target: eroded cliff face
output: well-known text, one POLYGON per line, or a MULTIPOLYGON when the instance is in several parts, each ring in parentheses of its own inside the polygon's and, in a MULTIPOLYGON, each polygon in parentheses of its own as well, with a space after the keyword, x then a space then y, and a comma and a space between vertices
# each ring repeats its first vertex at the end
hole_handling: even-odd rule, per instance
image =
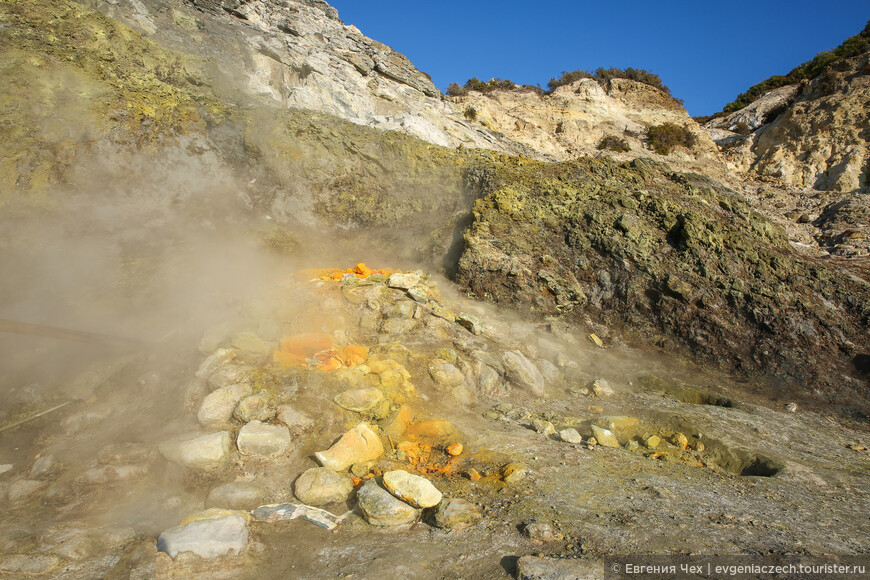
POLYGON ((704 126, 723 150, 735 168, 762 177, 773 178, 788 186, 836 192, 854 192, 867 191, 870 168, 867 147, 869 114, 867 105, 870 94, 870 53, 866 52, 860 56, 845 60, 818 77, 798 85, 790 85, 767 93, 747 107, 730 115, 709 121, 704 126), (745 134, 739 134, 740 127, 745 134))
POLYGON ((611 156, 622 161, 643 157, 665 162, 678 169, 703 173, 721 180, 728 178, 728 172, 715 145, 708 136, 691 118, 678 101, 652 86, 626 79, 612 79, 605 87, 592 79, 583 79, 557 88, 552 94, 540 95, 532 91, 496 91, 486 94, 471 92, 466 96, 453 98, 453 102, 464 111, 472 109, 477 122, 497 130, 511 140, 525 144, 552 160, 565 160, 586 157, 611 156), (646 140, 648 127, 669 123, 684 127, 696 137, 696 144, 690 148, 676 147, 667 155, 659 155, 648 146, 646 140), (605 136, 623 140, 627 151, 602 150, 599 146, 605 136))
POLYGON ((343 24, 336 10, 324 2, 301 0, 184 0, 105 1, 93 0, 92 4, 110 16, 124 22, 162 46, 208 59, 222 79, 222 90, 240 97, 265 96, 282 106, 322 112, 362 125, 407 133, 430 143, 445 146, 483 147, 504 152, 520 153, 523 149, 466 120, 446 101, 426 73, 419 72, 406 57, 383 44, 364 36, 356 27, 343 24))

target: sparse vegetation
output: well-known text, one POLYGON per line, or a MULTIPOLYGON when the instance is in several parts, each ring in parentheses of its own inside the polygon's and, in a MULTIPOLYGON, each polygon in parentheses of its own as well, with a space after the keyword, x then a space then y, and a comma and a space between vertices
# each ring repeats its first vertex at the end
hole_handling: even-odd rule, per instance
POLYGON ((696 141, 695 135, 685 127, 672 123, 665 123, 663 124, 649 127, 647 134, 647 144, 653 151, 661 155, 669 155, 674 147, 679 146, 687 148, 693 147, 696 141))
POLYGON ((477 111, 473 106, 468 106, 464 111, 464 115, 467 120, 471 121, 475 121, 477 118, 477 111))
POLYGON ((855 56, 870 49, 870 21, 868 21, 862 31, 846 40, 838 47, 831 51, 820 52, 811 60, 803 63, 785 75, 774 75, 750 88, 724 107, 723 111, 710 117, 713 118, 734 112, 744 108, 766 92, 786 85, 798 83, 803 80, 817 77, 842 60, 855 56))
POLYGON ((476 77, 467 80, 463 86, 456 83, 449 83, 446 93, 450 96, 466 96, 471 91, 487 94, 497 90, 528 92, 534 92, 538 94, 544 94, 543 90, 540 86, 526 85, 519 85, 510 80, 495 78, 486 81, 482 81, 476 77))
POLYGON ((630 148, 626 139, 611 135, 607 135, 602 138, 598 145, 598 150, 608 150, 618 152, 626 152, 630 150, 630 148))
POLYGON ((593 79, 603 86, 606 86, 612 79, 619 78, 627 79, 643 83, 654 87, 670 95, 671 91, 667 86, 663 84, 662 79, 657 75, 649 71, 642 69, 635 69, 630 67, 626 69, 613 68, 599 68, 592 72, 580 70, 570 71, 563 71, 560 77, 551 79, 548 83, 550 93, 561 86, 572 83, 585 78, 593 79))

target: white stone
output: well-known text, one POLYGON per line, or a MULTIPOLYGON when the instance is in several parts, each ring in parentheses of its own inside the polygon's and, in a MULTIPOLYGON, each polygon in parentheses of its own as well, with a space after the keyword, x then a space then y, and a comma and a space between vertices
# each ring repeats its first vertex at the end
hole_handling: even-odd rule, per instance
POLYGON ((248 423, 240 429, 237 440, 237 446, 240 453, 244 455, 255 456, 266 458, 274 457, 285 452, 291 447, 292 439, 289 430, 286 426, 265 424, 257 420, 248 423))
POLYGON ((234 383, 217 389, 205 397, 198 412, 198 419, 201 425, 207 428, 219 428, 231 425, 234 410, 241 399, 251 394, 252 388, 248 383, 234 383))
POLYGON ((215 433, 203 434, 197 433, 185 435, 160 444, 158 448, 161 454, 168 460, 190 468, 210 471, 224 467, 230 459, 232 439, 229 431, 220 431, 215 433))
POLYGON ((415 475, 403 470, 392 470, 383 475, 383 484, 393 495, 415 507, 422 508, 436 507, 442 498, 442 494, 429 480, 421 476, 415 475))
POLYGON ((191 552, 203 558, 213 558, 233 552, 237 555, 247 546, 249 534, 247 526, 248 520, 245 514, 238 512, 233 513, 226 510, 208 510, 202 519, 197 519, 165 531, 158 537, 157 546, 158 550, 174 558, 181 552, 191 552), (215 514, 210 517, 209 512, 215 514))

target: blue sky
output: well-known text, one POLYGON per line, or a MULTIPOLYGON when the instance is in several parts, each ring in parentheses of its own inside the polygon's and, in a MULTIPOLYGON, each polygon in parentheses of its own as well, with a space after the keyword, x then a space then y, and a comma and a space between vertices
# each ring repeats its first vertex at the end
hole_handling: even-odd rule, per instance
POLYGON ((715 113, 748 87, 774 74, 783 74, 822 51, 836 47, 847 37, 858 33, 870 17, 870 0, 717 1, 617 0, 458 1, 394 0, 329 0, 346 24, 354 24, 366 35, 384 43, 409 57, 417 68, 431 75, 436 86, 443 91, 450 82, 464 83, 469 77, 509 79, 520 84, 542 84, 565 70, 592 69, 602 66, 645 68, 661 76, 676 97, 684 99, 687 110, 694 116, 715 113))

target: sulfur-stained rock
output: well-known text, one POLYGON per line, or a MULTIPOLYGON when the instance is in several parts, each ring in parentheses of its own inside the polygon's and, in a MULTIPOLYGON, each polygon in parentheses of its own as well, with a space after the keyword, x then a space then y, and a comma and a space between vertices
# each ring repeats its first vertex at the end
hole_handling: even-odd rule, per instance
POLYGON ((420 280, 420 275, 413 273, 394 273, 387 278, 386 285, 391 288, 401 289, 406 291, 418 284, 420 280))
POLYGON ((428 371, 430 375, 435 383, 441 387, 450 388, 460 385, 465 381, 465 377, 457 367, 450 363, 443 360, 436 359, 429 363, 428 371))
POLYGON ((595 396, 600 397, 605 397, 612 396, 614 393, 613 389, 611 388, 606 380, 602 378, 597 378, 593 383, 592 388, 592 392, 595 396))
POLYGON ((362 486, 357 494, 358 505, 364 518, 369 524, 382 527, 389 527, 410 524, 418 520, 422 511, 395 497, 375 479, 371 479, 362 486))
POLYGON ((689 442, 687 437, 683 433, 677 432, 671 438, 672 443, 680 449, 687 449, 689 442))
POLYGON ((327 451, 316 452, 315 456, 322 466, 337 471, 344 471, 353 464, 376 459, 382 455, 384 451, 383 445, 378 435, 365 423, 361 423, 356 427, 347 432, 331 447, 327 451))
POLYGON ((434 507, 442 500, 442 494, 429 480, 421 476, 415 475, 403 470, 395 470, 384 473, 383 484, 393 495, 415 507, 424 508, 434 507))
POLYGON ((397 440, 403 435, 408 426, 413 421, 413 411, 408 405, 402 405, 394 417, 387 423, 383 427, 384 434, 397 440))
POLYGON ((160 444, 158 448, 160 452, 168 460, 193 469, 208 471, 219 469, 223 467, 229 462, 231 451, 231 439, 229 431, 220 431, 215 433, 205 434, 195 433, 182 436, 160 444))
POLYGON ((661 442, 661 438, 656 435, 649 435, 643 439, 643 445, 649 449, 655 449, 659 446, 661 442))
POLYGON ((435 515, 435 524, 437 527, 449 530, 460 530, 473 525, 479 521, 482 517, 480 512, 474 504, 466 500, 458 498, 444 498, 439 505, 435 515))
POLYGON ((638 418, 623 416, 604 416, 596 419, 595 424, 607 429, 613 433, 621 443, 625 443, 635 435, 639 424, 638 418))
POLYGON ((233 413, 235 418, 244 423, 254 420, 266 421, 275 416, 276 411, 269 396, 265 393, 256 393, 240 400, 233 413))
POLYGON ((594 437, 600 446, 611 447, 619 448, 620 444, 618 438, 609 430, 593 424, 590 426, 594 437))
POLYGON ((235 357, 236 353, 233 349, 219 349, 206 358, 200 366, 195 375, 197 378, 204 379, 208 379, 211 374, 220 367, 229 362, 235 357))
POLYGON ((454 427, 450 421, 444 420, 425 420, 411 423, 406 429, 406 433, 419 437, 439 438, 451 435, 454 431, 454 427))
POLYGON ((347 501, 353 491, 353 486, 348 478, 330 469, 319 467, 315 467, 307 470, 301 474, 294 484, 294 493, 299 500, 308 505, 318 506, 347 501))
POLYGON ((407 290, 408 297, 409 296, 416 302, 423 304, 427 304, 429 301, 429 295, 423 287, 419 286, 415 286, 407 290))
POLYGON ((432 315, 439 318, 443 319, 451 323, 456 321, 456 318, 453 312, 443 307, 436 305, 432 305, 431 310, 432 315))
POLYGON ((455 318, 456 322, 473 334, 478 335, 482 334, 483 330, 483 325, 481 320, 477 316, 464 312, 460 312, 455 318))
POLYGON ((333 400, 336 404, 345 409, 356 412, 365 412, 371 410, 384 400, 384 395, 378 388, 364 388, 345 391, 336 396, 333 400))
POLYGON ((506 465, 502 468, 502 478, 505 483, 512 484, 516 483, 528 476, 529 471, 528 467, 521 463, 512 462, 506 465))

